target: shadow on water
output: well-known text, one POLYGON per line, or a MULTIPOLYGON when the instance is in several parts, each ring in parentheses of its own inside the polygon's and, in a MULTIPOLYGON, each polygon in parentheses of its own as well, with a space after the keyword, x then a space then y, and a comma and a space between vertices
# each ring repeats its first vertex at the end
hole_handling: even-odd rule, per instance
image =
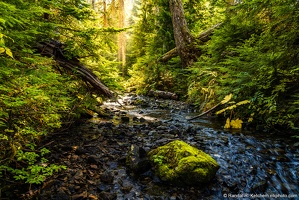
MULTIPOLYGON (((36 199, 67 200, 71 199, 114 200, 133 200, 137 199, 148 200, 195 200, 202 199, 206 200, 229 199, 288 199, 299 199, 299 142, 285 137, 242 130, 238 131, 228 131, 223 128, 223 122, 214 119, 202 117, 192 121, 187 120, 199 114, 193 108, 183 102, 157 99, 128 94, 118 100, 124 107, 114 102, 105 102, 101 109, 106 112, 100 113, 89 120, 80 123, 69 130, 55 134, 50 134, 43 139, 42 147, 46 146, 51 152, 48 159, 50 163, 67 166, 66 170, 61 171, 48 178, 42 185, 31 185, 31 190, 19 187, 12 187, 5 194, 10 199, 36 199), (208 184, 201 186, 194 186, 178 187, 166 184, 157 178, 151 170, 139 175, 132 173, 126 165, 126 157, 132 145, 140 146, 147 151, 177 139, 182 140, 208 153, 219 163, 220 167, 214 179, 208 184)), ((4 197, 4 191, 0 190, 0 199, 4 197)))
MULTIPOLYGON (((126 96, 121 99, 121 103, 128 106, 126 112, 126 116, 133 118, 143 118, 147 121, 151 121, 155 122, 160 121, 167 124, 169 127, 173 126, 184 134, 179 137, 187 142, 210 154, 221 166, 216 176, 216 180, 207 187, 210 199, 217 199, 225 197, 234 197, 238 199, 250 199, 254 198, 259 199, 264 199, 286 197, 299 198, 299 183, 298 179, 299 173, 299 143, 288 138, 275 137, 266 133, 247 131, 228 131, 223 129, 223 123, 209 118, 200 118, 190 122, 186 120, 199 114, 193 111, 186 105, 182 103, 168 100, 162 100, 148 99, 144 97, 126 96)), ((104 106, 114 109, 118 106, 112 103, 108 103, 104 106)), ((134 119, 130 122, 134 125, 134 119)))

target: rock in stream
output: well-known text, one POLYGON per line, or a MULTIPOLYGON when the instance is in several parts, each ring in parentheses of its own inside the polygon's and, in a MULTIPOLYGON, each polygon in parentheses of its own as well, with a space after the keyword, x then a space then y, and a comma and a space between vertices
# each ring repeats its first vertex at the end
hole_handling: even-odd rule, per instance
MULTIPOLYGON (((299 184, 298 180, 299 170, 299 150, 294 141, 283 138, 242 131, 238 132, 227 132, 208 119, 203 118, 190 123, 185 118, 197 115, 189 105, 179 101, 155 99, 133 95, 128 95, 119 100, 128 109, 124 110, 116 102, 106 102, 102 107, 109 114, 100 114, 105 117, 94 118, 83 122, 62 133, 49 134, 43 141, 43 145, 52 144, 47 146, 51 152, 50 162, 67 166, 66 170, 56 173, 45 181, 42 186, 32 185, 30 190, 20 187, 14 188, 14 194, 9 196, 13 199, 29 199, 34 197, 41 200, 56 199, 120 199, 148 199, 187 200, 210 199, 224 199, 224 196, 242 194, 278 194, 294 195, 293 199, 299 198, 299 184), (147 167, 134 167, 134 162, 127 160, 128 152, 135 148, 135 159, 143 159, 142 154, 174 140, 181 140, 207 153, 216 160, 220 167, 216 175, 209 183, 202 186, 175 186, 164 183, 147 167), (131 162, 132 168, 126 166, 131 162), (136 168, 139 173, 132 172, 136 168), (135 147, 142 147, 142 151, 135 147)), ((258 199, 270 199, 262 197, 258 199)))

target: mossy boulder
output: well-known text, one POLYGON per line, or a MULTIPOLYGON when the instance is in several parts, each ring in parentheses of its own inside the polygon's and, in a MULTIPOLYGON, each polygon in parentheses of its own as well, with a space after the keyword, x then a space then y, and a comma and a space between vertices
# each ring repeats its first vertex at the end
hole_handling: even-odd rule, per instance
POLYGON ((198 149, 180 140, 176 140, 150 151, 148 155, 153 166, 153 168, 157 176, 159 176, 161 180, 174 184, 179 185, 200 185, 211 181, 214 176, 219 168, 219 164, 209 155, 198 149))

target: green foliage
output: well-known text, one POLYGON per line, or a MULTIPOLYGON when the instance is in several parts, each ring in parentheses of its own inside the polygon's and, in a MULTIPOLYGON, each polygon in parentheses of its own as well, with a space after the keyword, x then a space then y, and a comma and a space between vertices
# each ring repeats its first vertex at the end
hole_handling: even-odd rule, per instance
MULTIPOLYGON (((19 162, 21 161, 26 163, 28 167, 24 168, 24 167, 20 169, 18 168, 13 168, 8 166, 2 165, 0 167, 0 172, 2 171, 6 171, 11 173, 15 179, 16 180, 25 180, 26 183, 33 184, 39 184, 43 182, 46 178, 46 177, 51 176, 54 172, 58 172, 59 170, 66 169, 66 167, 61 165, 50 164, 46 163, 49 161, 44 157, 47 153, 51 152, 45 148, 42 148, 39 154, 35 152, 23 152, 22 150, 18 150, 16 157, 19 162)), ((33 149, 30 150, 34 150, 34 147, 33 149)))
POLYGON ((221 26, 213 34, 210 41, 199 47, 202 52, 201 56, 193 66, 184 70, 180 68, 179 60, 175 58, 169 62, 162 64, 156 61, 166 52, 174 47, 172 24, 167 1, 151 1, 142 2, 136 12, 135 21, 130 49, 129 62, 132 67, 130 72, 131 76, 129 86, 136 88, 138 92, 145 92, 151 88, 162 89, 180 93, 200 108, 204 110, 210 109, 219 102, 226 94, 233 93, 237 102, 247 99, 251 102, 250 106, 242 106, 235 110, 235 115, 242 119, 253 119, 252 124, 262 124, 266 127, 271 128, 283 127, 298 130, 299 122, 298 104, 299 100, 298 79, 298 47, 299 43, 298 34, 299 3, 295 0, 280 1, 282 0, 266 1, 253 0, 245 1, 198 1, 184 0, 183 3, 187 21, 193 35, 196 35, 213 25, 222 22, 221 26), (188 93, 184 93, 187 89, 188 93))
MULTIPOLYGON (((129 47, 129 57, 128 61, 131 77, 129 81, 128 86, 142 93, 152 89, 166 90, 178 93, 182 97, 187 96, 185 92, 188 87, 186 80, 190 72, 183 69, 181 67, 180 59, 174 58, 167 63, 161 63, 157 61, 162 55, 175 47, 172 21, 168 1, 150 0, 152 1, 142 1, 142 3, 136 10, 135 22, 130 44, 129 47)), ((207 1, 201 1, 185 0, 183 4, 189 28, 195 36, 211 26, 216 24, 223 18, 219 11, 224 10, 213 2, 207 1)))
POLYGON ((188 27, 192 32, 195 36, 199 33, 222 21, 224 18, 224 14, 225 8, 222 1, 216 1, 204 0, 200 1, 192 0, 183 0, 185 14, 188 25, 188 27))
POLYGON ((155 61, 162 55, 162 54, 175 47, 173 36, 172 26, 170 12, 168 8, 168 2, 166 1, 152 0, 154 1, 142 1, 142 5, 135 9, 140 11, 135 13, 135 19, 134 23, 133 34, 129 43, 128 52, 128 63, 130 70, 131 79, 129 81, 128 86, 136 87, 139 92, 144 92, 151 88, 158 88, 163 84, 167 88, 167 83, 164 84, 163 78, 168 81, 173 78, 172 73, 168 66, 163 65, 155 61), (163 71, 167 69, 167 72, 163 71), (158 83, 162 81, 162 83, 158 83))
POLYGON ((49 1, 45 0, 36 1, 2 0, 0 4, 0 122, 0 167, 13 174, 17 180, 24 180, 29 183, 41 183, 45 178, 63 167, 48 163, 44 156, 47 152, 46 148, 35 152, 35 147, 43 136, 55 129, 60 128, 66 123, 71 123, 87 108, 93 108, 98 105, 98 97, 90 93, 85 83, 75 75, 59 67, 57 63, 51 58, 43 57, 36 52, 35 46, 37 42, 46 41, 52 39, 59 40, 65 47, 65 54, 70 59, 75 57, 99 74, 104 77, 104 82, 116 86, 118 79, 114 80, 110 75, 116 73, 117 63, 113 62, 115 49, 111 36, 115 30, 108 30, 98 26, 94 12, 83 0, 70 1, 60 0, 49 1), (30 148, 29 152, 26 148, 30 148))
MULTIPOLYGON (((278 0, 264 2, 252 0, 229 7, 226 13, 226 18, 221 28, 215 31, 212 39, 204 49, 207 53, 199 59, 195 66, 191 69, 193 73, 189 80, 195 81, 198 92, 203 88, 207 88, 214 93, 207 102, 216 102, 229 92, 233 92, 236 96, 236 100, 248 99, 252 102, 249 109, 241 109, 240 114, 248 117, 254 115, 254 123, 264 124, 270 128, 281 126, 294 129, 298 126, 298 110, 296 106, 298 103, 298 49, 298 10, 299 6, 298 1, 290 0, 286 2, 278 0)), ((202 100, 199 93, 194 96, 195 90, 193 85, 189 91, 193 100, 199 99, 202 100)))

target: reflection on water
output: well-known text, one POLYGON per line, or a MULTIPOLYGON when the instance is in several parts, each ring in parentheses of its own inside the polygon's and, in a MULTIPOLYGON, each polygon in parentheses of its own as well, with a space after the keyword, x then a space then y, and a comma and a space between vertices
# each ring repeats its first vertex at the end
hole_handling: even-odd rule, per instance
MULTIPOLYGON (((255 196, 261 199, 269 199, 270 194, 293 195, 299 199, 299 183, 298 179, 299 171, 299 153, 298 144, 289 139, 276 137, 262 133, 239 131, 231 132, 224 130, 219 122, 212 121, 208 118, 200 118, 190 122, 187 120, 199 114, 194 113, 184 104, 173 101, 146 99, 139 99, 133 96, 127 96, 119 100, 124 105, 126 109, 122 108, 118 103, 112 102, 106 102, 103 106, 117 110, 117 112, 121 111, 130 118, 130 123, 135 123, 133 118, 143 118, 147 121, 161 121, 185 130, 191 127, 197 131, 191 132, 182 137, 189 143, 205 151, 215 158, 221 166, 216 177, 218 184, 213 185, 211 191, 217 198, 222 197, 228 194, 243 194, 242 199, 246 197, 246 194, 264 194, 266 195, 255 196), (133 104, 136 99, 144 104, 141 106, 134 106, 133 104)), ((117 116, 115 123, 121 119, 117 116)))

